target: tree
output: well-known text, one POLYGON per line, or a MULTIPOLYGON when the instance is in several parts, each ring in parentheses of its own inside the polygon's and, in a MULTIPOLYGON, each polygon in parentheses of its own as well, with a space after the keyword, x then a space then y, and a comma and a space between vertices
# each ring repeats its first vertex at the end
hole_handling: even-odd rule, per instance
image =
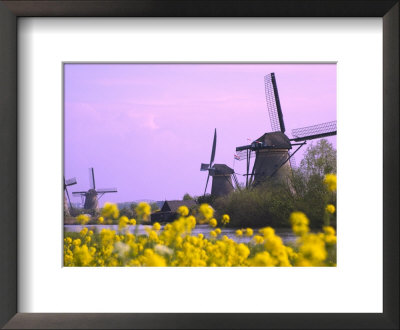
POLYGON ((334 149, 332 144, 325 139, 320 139, 316 145, 311 144, 307 149, 305 155, 300 164, 300 169, 305 175, 309 177, 315 175, 317 175, 321 177, 329 173, 336 173, 336 149, 334 149))
POLYGON ((190 194, 186 193, 185 193, 183 197, 183 200, 187 201, 188 200, 194 200, 194 199, 190 194))

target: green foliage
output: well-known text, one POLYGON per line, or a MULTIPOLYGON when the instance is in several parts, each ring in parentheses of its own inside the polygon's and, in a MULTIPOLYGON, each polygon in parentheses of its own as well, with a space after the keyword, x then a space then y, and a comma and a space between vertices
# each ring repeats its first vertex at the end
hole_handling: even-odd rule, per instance
MULTIPOLYGON (((326 219, 325 205, 330 204, 336 205, 336 193, 329 192, 323 181, 325 174, 336 173, 336 151, 328 141, 322 139, 315 145, 309 146, 299 168, 294 170, 286 183, 275 183, 271 180, 256 188, 237 190, 227 196, 219 198, 210 203, 216 210, 218 214, 229 214, 231 218, 229 226, 236 227, 258 227, 271 226, 275 228, 289 227, 289 216, 294 211, 301 211, 308 215, 311 228, 322 228, 326 219)), ((336 212, 330 219, 330 225, 336 226, 336 212)))
POLYGON ((215 196, 210 194, 207 194, 203 196, 199 196, 195 197, 195 199, 196 203, 200 205, 205 203, 210 205, 213 206, 214 206, 215 200, 216 202, 216 198, 215 196))
POLYGON ((189 193, 185 193, 183 197, 183 200, 187 201, 188 200, 194 200, 194 199, 189 193))
POLYGON ((316 145, 311 144, 307 149, 305 155, 300 164, 300 169, 302 173, 308 176, 316 175, 323 176, 329 173, 336 173, 336 151, 331 144, 325 139, 320 139, 316 145))

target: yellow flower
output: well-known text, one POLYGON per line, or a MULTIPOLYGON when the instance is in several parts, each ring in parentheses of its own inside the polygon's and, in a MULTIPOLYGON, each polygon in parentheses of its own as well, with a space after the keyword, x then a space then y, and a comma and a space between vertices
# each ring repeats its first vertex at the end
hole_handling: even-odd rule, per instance
POLYGON ((76 246, 74 250, 74 262, 75 262, 77 266, 87 266, 93 259, 93 258, 90 253, 88 247, 85 245, 81 246, 83 247, 76 246))
POLYGON ((246 236, 251 237, 253 234, 253 229, 249 228, 246 228, 246 236))
POLYGON ((228 224, 230 222, 230 218, 229 215, 225 214, 222 216, 222 221, 221 219, 222 224, 228 224))
POLYGON ((67 244, 71 244, 72 243, 72 239, 70 237, 66 237, 65 240, 67 244))
POLYGON ((102 216, 106 218, 109 218, 118 219, 119 215, 119 210, 116 204, 106 202, 103 207, 102 212, 102 216))
POLYGON ((334 228, 330 226, 325 226, 327 227, 323 227, 323 228, 325 235, 335 235, 335 230, 334 228))
POLYGON ((136 225, 136 221, 133 217, 131 220, 130 218, 130 224, 134 226, 136 225))
POLYGON ((119 224, 118 229, 120 230, 126 227, 129 222, 129 219, 125 216, 121 216, 119 220, 119 224))
POLYGON ((90 218, 88 215, 84 214, 81 214, 77 216, 76 219, 79 224, 84 225, 88 222, 89 222, 90 218))
POLYGON ((221 233, 221 229, 220 228, 216 228, 215 231, 217 235, 220 235, 221 233))
POLYGON ((237 246, 238 252, 238 253, 241 257, 246 258, 249 256, 250 252, 249 248, 245 245, 245 244, 241 243, 237 246))
POLYGON ((239 237, 243 236, 243 231, 241 230, 236 230, 235 234, 237 234, 235 235, 239 237))
POLYGON ((85 243, 90 243, 91 241, 91 237, 90 236, 86 236, 85 239, 85 243))
POLYGON ((74 241, 72 242, 74 246, 80 246, 81 244, 81 240, 79 239, 74 239, 76 240, 72 240, 74 241))
POLYGON ((331 214, 333 214, 335 211, 335 206, 331 204, 328 204, 326 207, 326 211, 331 214))
POLYGON ((204 235, 200 233, 197 235, 198 238, 202 240, 204 237, 204 235))
POLYGON ((153 229, 157 231, 161 229, 161 225, 157 222, 156 221, 153 225, 153 229))
POLYGON ((82 237, 86 235, 88 231, 88 228, 84 227, 86 228, 83 228, 80 232, 80 234, 82 237))
POLYGON ((275 232, 273 228, 269 227, 263 227, 265 228, 261 228, 259 231, 264 237, 265 238, 273 237, 275 234, 275 232))
POLYGON ((180 206, 177 211, 178 214, 182 216, 187 216, 189 214, 189 210, 187 206, 183 205, 184 206, 180 206))
POLYGON ((253 259, 251 261, 251 265, 257 267, 261 267, 261 266, 265 267, 270 267, 275 265, 275 261, 274 260, 269 253, 265 251, 266 252, 261 252, 257 253, 253 259))
POLYGON ((136 212, 139 218, 139 219, 146 220, 147 220, 151 212, 151 208, 150 205, 144 202, 140 202, 135 209, 136 212))
POLYGON ((259 235, 255 235, 253 238, 254 242, 257 244, 262 244, 264 242, 264 238, 263 237, 259 235))
POLYGON ((206 204, 201 204, 199 208, 199 211, 206 220, 211 219, 213 217, 214 211, 212 207, 210 205, 206 204))
POLYGON ((101 217, 101 215, 98 219, 98 223, 101 224, 104 222, 104 217, 101 217))
POLYGON ((144 257, 145 257, 144 261, 144 265, 146 266, 153 267, 163 267, 167 266, 166 261, 163 257, 153 252, 154 251, 150 249, 146 249, 144 252, 144 257))
POLYGON ((214 238, 217 237, 217 233, 213 230, 214 231, 210 231, 210 236, 214 238))
POLYGON ((217 220, 214 218, 212 218, 209 222, 210 226, 215 227, 217 226, 217 220))
POLYGON ((307 217, 304 213, 300 212, 293 212, 290 217, 290 221, 292 225, 292 229, 295 234, 299 236, 305 235, 309 230, 309 226, 308 228, 309 221, 307 217))
POLYGON ((336 191, 337 187, 337 176, 334 174, 326 174, 324 180, 324 182, 327 186, 328 190, 332 191, 336 191))
POLYGON ((92 230, 89 230, 88 233, 89 236, 92 236, 94 234, 92 230))

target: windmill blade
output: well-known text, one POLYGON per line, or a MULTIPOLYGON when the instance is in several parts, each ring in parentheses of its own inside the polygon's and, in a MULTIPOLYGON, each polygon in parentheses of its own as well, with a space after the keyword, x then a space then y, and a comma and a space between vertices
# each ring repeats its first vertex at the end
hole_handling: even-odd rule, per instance
POLYGON ((206 192, 209 180, 210 174, 209 172, 207 179, 205 188, 204 193, 205 196, 206 192))
POLYGON ((295 158, 291 151, 288 152, 290 158, 289 159, 290 165, 292 169, 296 169, 297 167, 296 159, 295 158))
POLYGON ((77 181, 75 177, 67 180, 65 180, 65 185, 68 186, 74 185, 77 184, 77 181))
POLYGON ((117 188, 109 188, 107 189, 97 189, 96 192, 99 193, 113 193, 117 192, 117 188))
POLYGON ((210 166, 211 165, 202 163, 201 166, 200 171, 205 171, 209 170, 210 166))
POLYGON ((90 188, 95 190, 96 189, 95 186, 94 169, 95 168, 89 168, 89 176, 90 188))
POLYGON ((70 209, 72 209, 72 205, 69 193, 67 188, 65 188, 65 189, 67 196, 70 207, 70 209))
POLYGON ((88 193, 85 191, 80 191, 76 192, 72 192, 73 195, 85 195, 88 193))
POLYGON ((292 134, 293 138, 292 137, 291 141, 296 141, 296 142, 309 140, 316 139, 329 136, 333 136, 337 134, 337 121, 328 122, 311 126, 295 129, 292 130, 292 134))
POLYGON ((271 126, 272 132, 279 131, 285 134, 285 127, 280 102, 276 81, 274 73, 270 73, 264 77, 265 89, 266 100, 271 126))
POLYGON ((216 147, 216 141, 217 137, 216 133, 216 129, 215 129, 213 142, 212 149, 211 157, 209 166, 211 167, 213 163, 215 157, 216 147))

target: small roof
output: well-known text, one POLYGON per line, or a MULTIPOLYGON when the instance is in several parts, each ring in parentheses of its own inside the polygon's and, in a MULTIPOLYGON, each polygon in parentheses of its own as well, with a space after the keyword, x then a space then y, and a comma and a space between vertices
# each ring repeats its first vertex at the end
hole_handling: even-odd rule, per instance
POLYGON ((279 131, 277 132, 266 133, 258 139, 255 141, 258 141, 263 142, 264 146, 270 146, 279 149, 290 149, 292 148, 291 143, 288 137, 283 133, 279 131))
POLYGON ((225 164, 215 164, 211 167, 215 170, 211 172, 210 171, 210 175, 230 175, 234 173, 234 170, 225 164))
POLYGON ((167 211, 176 212, 180 206, 186 206, 189 208, 193 207, 197 205, 195 201, 193 200, 173 200, 171 201, 165 201, 161 209, 161 211, 167 211))

